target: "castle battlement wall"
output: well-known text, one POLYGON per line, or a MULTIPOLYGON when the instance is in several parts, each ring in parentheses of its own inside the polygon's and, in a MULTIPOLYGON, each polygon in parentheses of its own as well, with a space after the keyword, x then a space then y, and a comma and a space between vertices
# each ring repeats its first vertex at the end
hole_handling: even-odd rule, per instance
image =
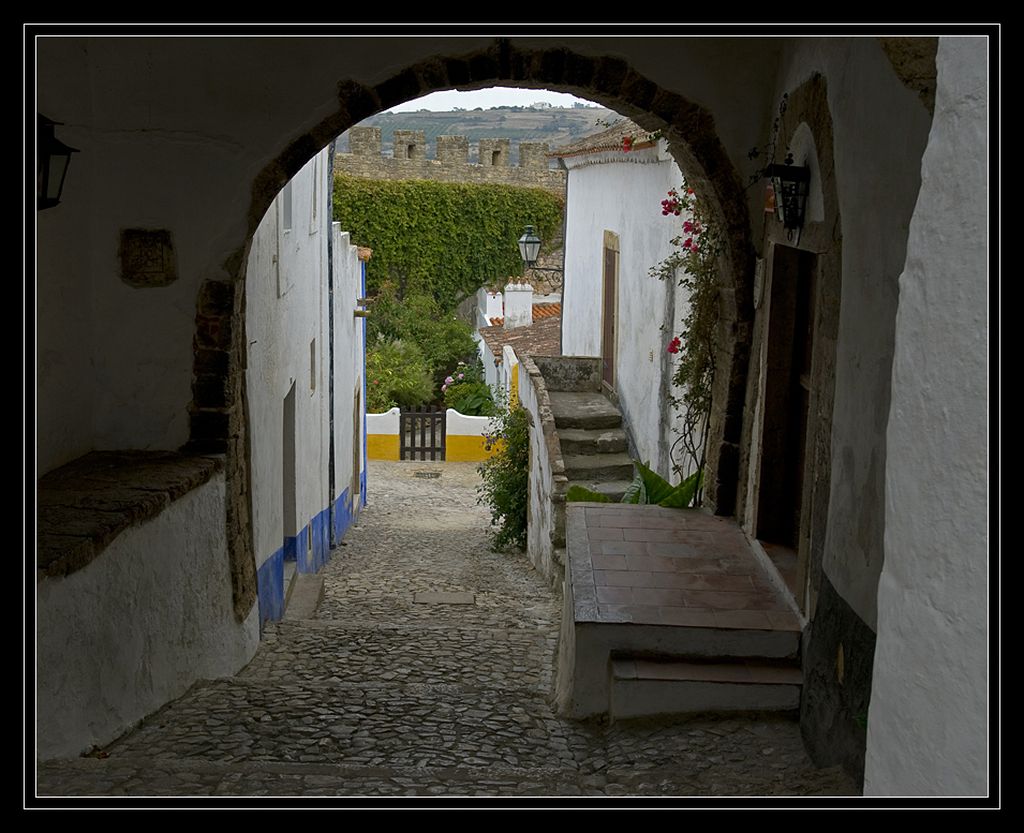
POLYGON ((478 163, 469 163, 469 141, 465 136, 445 135, 437 137, 436 159, 426 159, 427 145, 423 131, 395 130, 393 139, 394 157, 382 156, 380 127, 354 127, 349 130, 350 153, 336 153, 335 169, 348 175, 385 180, 420 179, 433 181, 485 183, 541 188, 564 198, 566 182, 566 171, 548 169, 548 143, 519 142, 519 166, 510 165, 511 140, 507 138, 480 139, 478 145, 478 163))

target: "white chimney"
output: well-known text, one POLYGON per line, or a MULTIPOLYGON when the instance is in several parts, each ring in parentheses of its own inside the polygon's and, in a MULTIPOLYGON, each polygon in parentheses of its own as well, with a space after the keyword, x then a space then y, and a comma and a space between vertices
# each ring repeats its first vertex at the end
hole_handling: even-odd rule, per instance
POLYGON ((505 286, 504 303, 504 327, 508 329, 532 325, 533 287, 528 283, 519 284, 511 283, 505 286))
POLYGON ((485 316, 489 322, 491 318, 499 318, 503 316, 503 301, 501 292, 487 293, 485 316))

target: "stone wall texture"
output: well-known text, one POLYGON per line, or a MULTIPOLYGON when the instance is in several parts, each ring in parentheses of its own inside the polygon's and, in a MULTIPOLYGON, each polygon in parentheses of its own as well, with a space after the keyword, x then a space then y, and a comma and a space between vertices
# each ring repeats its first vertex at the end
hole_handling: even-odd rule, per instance
POLYGON ((566 181, 566 172, 547 168, 547 143, 519 143, 520 166, 509 166, 510 140, 505 138, 483 139, 479 141, 479 164, 469 162, 469 140, 463 136, 438 136, 435 160, 426 158, 426 144, 423 131, 394 131, 394 158, 381 155, 381 130, 376 127, 354 127, 349 130, 350 153, 337 153, 335 161, 335 171, 363 178, 393 180, 417 179, 444 182, 466 182, 540 188, 564 198, 566 181))

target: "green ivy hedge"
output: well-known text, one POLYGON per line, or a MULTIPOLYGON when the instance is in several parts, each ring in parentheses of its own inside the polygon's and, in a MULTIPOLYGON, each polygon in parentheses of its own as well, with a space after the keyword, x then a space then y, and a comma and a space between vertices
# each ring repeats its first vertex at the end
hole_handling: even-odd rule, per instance
POLYGON ((370 247, 374 253, 367 265, 367 286, 371 295, 388 279, 398 282, 400 295, 431 294, 444 309, 450 309, 481 286, 491 282, 522 274, 522 263, 516 243, 527 223, 534 226, 543 240, 551 240, 559 230, 564 202, 544 190, 501 185, 432 182, 419 180, 393 181, 362 179, 338 173, 335 177, 333 197, 334 218, 358 245, 370 247))

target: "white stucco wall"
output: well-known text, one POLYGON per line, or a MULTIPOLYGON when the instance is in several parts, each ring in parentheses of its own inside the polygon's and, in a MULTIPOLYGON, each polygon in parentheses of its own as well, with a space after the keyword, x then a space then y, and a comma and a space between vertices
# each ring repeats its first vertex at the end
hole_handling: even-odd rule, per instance
MULTIPOLYGON (((563 588, 555 563, 553 539, 556 521, 552 499, 555 489, 554 475, 546 437, 544 433, 542 412, 536 386, 544 383, 538 374, 530 375, 525 364, 521 368, 519 391, 521 406, 530 414, 530 454, 528 524, 527 533, 527 555, 536 568, 561 592, 563 588)), ((548 410, 548 416, 553 428, 553 423, 548 410)))
POLYGON ((90 564, 65 578, 46 579, 37 585, 37 654, 40 672, 37 678, 37 753, 40 758, 73 757, 97 744, 109 742, 147 714, 183 693, 195 680, 233 675, 251 659, 260 638, 256 607, 242 625, 234 619, 223 511, 225 490, 223 473, 174 502, 153 519, 124 531, 90 564))
POLYGON ((327 235, 326 150, 308 163, 292 180, 293 226, 287 233, 282 226, 281 194, 257 228, 249 258, 246 281, 246 321, 249 350, 247 372, 251 442, 252 520, 257 568, 281 546, 286 533, 294 536, 328 505, 328 400, 326 372, 327 294, 327 235), (293 383, 295 387, 296 530, 285 531, 283 525, 284 401, 293 383), (314 175, 321 178, 316 226, 311 225, 314 175), (310 343, 316 340, 312 373, 310 343), (279 287, 288 287, 282 296, 279 287))
POLYGON ((988 192, 982 185, 987 179, 988 90, 985 41, 971 38, 942 38, 939 47, 935 116, 922 165, 922 188, 911 225, 906 267, 901 275, 886 466, 885 560, 878 591, 878 627, 868 728, 865 795, 984 795, 988 790, 988 431, 988 192))
POLYGON ((649 270, 672 253, 671 239, 681 232, 681 217, 662 216, 660 204, 670 189, 682 187, 682 173, 661 144, 657 149, 597 154, 566 159, 568 174, 563 312, 563 354, 573 356, 600 356, 601 350, 604 232, 609 230, 619 236, 616 362, 615 385, 622 409, 640 457, 666 477, 670 472, 667 448, 671 441, 671 427, 662 415, 663 354, 678 326, 673 301, 664 282, 649 275, 649 270))
POLYGON ((367 421, 367 434, 397 434, 399 430, 400 418, 400 408, 396 406, 386 412, 380 413, 368 413, 366 417, 367 421))
POLYGON ((445 410, 446 418, 446 434, 450 436, 482 436, 493 433, 498 429, 496 418, 463 414, 451 408, 445 410))
POLYGON ((359 389, 360 411, 365 413, 364 342, 366 319, 354 315, 358 298, 363 296, 362 267, 356 246, 352 244, 348 232, 343 232, 338 223, 332 223, 334 239, 332 256, 334 272, 334 340, 335 382, 334 405, 335 468, 334 477, 335 489, 331 499, 333 503, 349 488, 349 501, 354 498, 353 481, 353 443, 358 443, 359 471, 366 467, 362 450, 364 431, 361 417, 357 426, 352 426, 357 385, 359 389))
MULTIPOLYGON (((87 262, 64 263, 60 246, 41 248, 37 254, 39 272, 53 276, 51 280, 38 282, 36 304, 41 314, 37 316, 36 394, 37 398, 36 429, 39 437, 37 466, 40 475, 92 450, 95 442, 92 427, 93 325, 91 273, 87 262)), ((88 223, 81 201, 66 201, 57 206, 38 213, 41 237, 47 237, 47 227, 65 218, 57 213, 70 215, 75 223, 88 223)), ((66 187, 70 189, 82 179, 76 164, 69 173, 66 187)), ((63 139, 66 134, 62 131, 57 135, 63 139)), ((26 349, 31 349, 32 344, 27 342, 26 349)))
MULTIPOLYGON (((882 566, 887 425, 899 276, 905 263, 907 227, 917 201, 920 178, 920 155, 927 139, 931 116, 915 91, 902 82, 875 38, 843 39, 798 39, 784 58, 775 103, 817 72, 825 76, 834 138, 834 167, 842 241, 842 269, 832 428, 832 470, 823 569, 835 589, 870 628, 876 629, 877 581, 882 566)), ((802 153, 807 150, 806 134, 798 128, 796 138, 802 153)))

